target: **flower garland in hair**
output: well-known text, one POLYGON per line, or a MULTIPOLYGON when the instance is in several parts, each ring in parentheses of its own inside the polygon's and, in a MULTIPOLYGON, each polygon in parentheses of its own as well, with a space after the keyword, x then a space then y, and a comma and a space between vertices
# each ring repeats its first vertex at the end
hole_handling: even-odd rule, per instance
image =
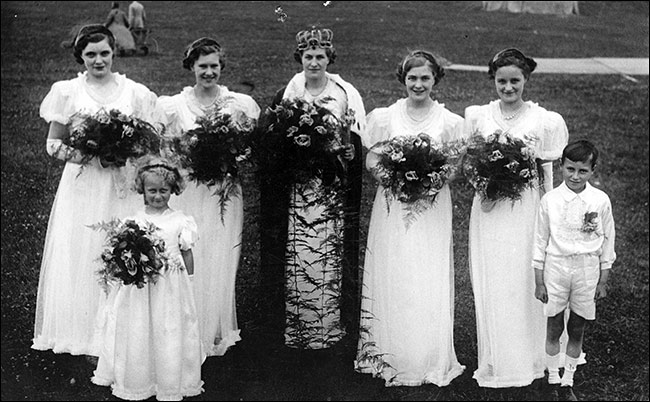
POLYGON ((373 169, 375 176, 380 177, 388 207, 392 198, 400 201, 406 214, 404 218, 408 228, 416 217, 434 204, 437 196, 452 174, 453 170, 450 156, 455 153, 451 146, 440 145, 433 143, 431 137, 423 132, 415 136, 397 136, 374 145, 371 151, 379 155, 379 161, 373 169))
POLYGON ((103 266, 98 272, 101 286, 107 291, 109 282, 121 282, 125 285, 134 285, 141 289, 148 282, 154 282, 161 271, 165 267, 168 260, 165 249, 165 242, 156 232, 160 229, 150 222, 140 224, 133 220, 124 220, 114 219, 108 222, 102 222, 88 226, 95 230, 102 230, 107 232, 105 248, 101 255, 103 266))
POLYGON ((467 179, 486 204, 502 200, 510 200, 514 202, 521 199, 523 190, 537 187, 538 177, 537 163, 532 145, 536 139, 527 137, 525 141, 498 130, 486 138, 479 134, 473 135, 469 140, 462 159, 462 169, 467 179))
POLYGON ((70 135, 63 140, 63 144, 72 147, 76 152, 69 156, 81 155, 81 165, 87 165, 92 158, 98 157, 119 167, 125 165, 128 159, 136 158, 149 154, 158 154, 160 147, 160 134, 150 123, 133 116, 127 115, 116 109, 107 110, 103 108, 92 114, 82 111, 78 112, 71 116, 69 125, 70 135))
POLYGON ((280 179, 284 185, 296 184, 309 184, 313 178, 320 178, 325 186, 331 187, 345 180, 346 165, 340 156, 345 150, 343 143, 344 137, 354 117, 352 112, 346 112, 341 121, 325 107, 298 98, 293 99, 284 99, 277 105, 267 108, 264 115, 264 122, 254 142, 255 157, 262 169, 280 179))
POLYGON ((249 118, 244 112, 225 113, 220 103, 203 116, 196 117, 196 127, 186 131, 179 137, 175 137, 170 140, 168 146, 171 152, 170 158, 176 160, 182 168, 187 170, 189 179, 208 186, 215 186, 214 194, 219 196, 218 202, 220 207, 222 223, 227 204, 232 196, 239 196, 239 191, 236 185, 242 164, 249 159, 251 153, 250 142, 250 137, 255 127, 256 119, 249 118))

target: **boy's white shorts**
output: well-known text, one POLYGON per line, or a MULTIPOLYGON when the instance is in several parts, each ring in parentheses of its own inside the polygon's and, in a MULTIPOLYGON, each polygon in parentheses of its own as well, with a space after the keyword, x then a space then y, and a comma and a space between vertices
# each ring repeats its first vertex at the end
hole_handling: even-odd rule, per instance
POLYGON ((563 311, 568 307, 575 313, 587 320, 594 320, 596 311, 595 294, 600 275, 600 264, 599 257, 595 255, 579 255, 564 257, 553 256, 547 254, 544 267, 544 282, 547 289, 548 303, 544 304, 544 312, 546 316, 551 317, 563 311))

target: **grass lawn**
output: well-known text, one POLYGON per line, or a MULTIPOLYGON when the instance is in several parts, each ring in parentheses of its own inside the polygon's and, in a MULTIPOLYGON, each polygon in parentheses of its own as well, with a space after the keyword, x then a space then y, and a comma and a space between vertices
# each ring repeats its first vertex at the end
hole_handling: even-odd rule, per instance
MULTIPOLYGON (((160 94, 171 95, 194 83, 193 74, 180 66, 184 46, 201 36, 214 36, 227 50, 228 63, 220 82, 236 91, 254 84, 251 94, 263 109, 277 90, 301 68, 293 59, 296 32, 315 23, 333 28, 338 58, 328 71, 338 73, 358 88, 367 110, 389 105, 405 94, 393 71, 406 51, 424 47, 455 63, 485 65, 494 52, 513 45, 534 57, 648 57, 648 2, 580 2, 580 17, 481 12, 481 2, 327 2, 317 1, 287 2, 144 2, 155 45, 151 55, 116 59, 112 68, 160 94), (279 5, 289 17, 280 23, 275 10, 279 5)), ((46 122, 39 117, 38 106, 55 81, 73 78, 83 67, 75 63, 71 50, 60 48, 73 26, 86 21, 103 22, 110 8, 110 2, 2 2, 1 185, 1 276, 2 315, 1 400, 115 400, 108 389, 89 383, 93 368, 81 357, 30 350, 40 262, 49 214, 63 165, 45 154, 46 122)), ((584 345, 588 361, 576 374, 575 392, 582 400, 648 400, 648 243, 648 138, 648 75, 633 82, 616 75, 559 75, 534 73, 523 96, 564 116, 571 138, 588 137, 600 147, 602 160, 592 183, 610 195, 616 220, 618 258, 612 272, 608 297, 598 302, 598 320, 588 325, 584 345)), ((267 346, 264 332, 254 325, 258 312, 255 290, 259 270, 258 195, 253 171, 244 175, 245 216, 243 254, 237 281, 238 318, 243 340, 222 358, 209 358, 203 366, 204 392, 197 400, 538 400, 533 388, 493 390, 479 388, 471 376, 476 367, 476 332, 472 291, 468 273, 467 244, 471 190, 464 182, 453 188, 455 264, 455 345, 459 361, 468 368, 445 389, 433 386, 385 388, 381 380, 355 373, 350 359, 333 353, 291 353, 267 346)), ((459 115, 471 104, 485 104, 497 96, 486 73, 449 71, 434 91, 436 98, 459 115)), ((376 183, 366 174, 362 204, 361 235, 364 246, 376 183)))

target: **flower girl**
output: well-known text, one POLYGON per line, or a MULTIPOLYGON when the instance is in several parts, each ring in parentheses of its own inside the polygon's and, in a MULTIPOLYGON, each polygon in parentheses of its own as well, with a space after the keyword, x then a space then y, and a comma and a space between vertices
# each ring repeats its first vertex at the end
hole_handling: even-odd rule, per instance
POLYGON ((136 190, 144 196, 145 208, 130 219, 99 224, 100 228, 108 231, 107 248, 102 255, 104 269, 100 272, 108 294, 107 306, 97 319, 102 342, 97 367, 91 380, 98 385, 111 386, 113 395, 126 400, 143 400, 155 395, 158 400, 181 400, 186 396, 196 396, 202 392, 201 367, 204 357, 200 343, 198 322, 191 280, 193 269, 192 247, 197 239, 196 224, 194 218, 169 207, 168 202, 172 194, 179 194, 182 190, 183 182, 178 170, 164 159, 151 156, 140 162, 135 181, 136 190))

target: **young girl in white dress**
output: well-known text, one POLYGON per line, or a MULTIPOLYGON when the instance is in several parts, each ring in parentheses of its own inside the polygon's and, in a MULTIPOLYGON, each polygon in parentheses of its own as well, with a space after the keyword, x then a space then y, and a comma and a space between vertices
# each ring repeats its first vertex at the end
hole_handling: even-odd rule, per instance
POLYGON ((193 261, 192 249, 197 239, 197 228, 194 218, 178 210, 170 209, 168 202, 172 194, 178 194, 182 191, 183 181, 179 171, 165 160, 158 158, 148 158, 138 170, 135 186, 138 192, 144 195, 145 208, 132 218, 139 224, 151 223, 160 229, 157 233, 165 242, 167 262, 154 282, 147 282, 141 289, 134 285, 125 285, 121 282, 111 288, 106 307, 98 317, 102 341, 97 367, 91 380, 96 385, 111 386, 113 395, 126 400, 143 400, 155 395, 158 400, 180 400, 184 397, 198 395, 202 392, 201 365, 205 358, 200 340, 199 325, 192 287, 193 261))
MULTIPOLYGON (((241 183, 236 184, 236 194, 230 196, 223 217, 219 206, 219 195, 215 195, 215 187, 196 182, 189 182, 183 194, 172 201, 172 205, 192 215, 200 218, 198 230, 200 235, 195 252, 196 279, 195 284, 196 300, 204 348, 208 356, 221 356, 241 338, 236 316, 235 282, 240 260, 244 212, 241 183)), ((158 101, 163 112, 167 136, 180 136, 186 131, 196 127, 196 119, 218 104, 228 113, 235 117, 241 114, 251 119, 258 119, 260 108, 250 96, 231 91, 226 87, 218 84, 225 62, 222 48, 216 40, 203 37, 188 45, 182 65, 195 74, 195 85, 186 87, 180 93, 173 96, 161 96, 158 101)))
MULTIPOLYGON (((363 276, 360 337, 355 367, 358 372, 372 374, 383 379, 386 386, 419 386, 427 383, 444 386, 463 373, 465 367, 458 362, 455 352, 453 336, 454 306, 454 281, 452 227, 452 205, 449 187, 445 185, 436 197, 435 203, 416 218, 407 228, 401 201, 393 198, 388 209, 383 186, 377 188, 370 221, 363 276)), ((416 51, 408 55, 398 67, 398 80, 406 87, 408 98, 399 100, 389 107, 376 109, 368 115, 369 149, 365 165, 372 172, 379 160, 373 145, 397 136, 427 134, 438 144, 455 140, 464 120, 430 97, 432 89, 445 73, 430 52, 416 51)))
POLYGON ((76 112, 94 113, 103 108, 108 111, 114 109, 152 123, 156 121, 156 95, 144 86, 112 71, 115 47, 115 40, 111 32, 102 25, 88 25, 81 28, 75 39, 73 47, 76 61, 87 69, 75 78, 56 82, 41 104, 40 114, 49 124, 47 151, 51 156, 66 162, 61 177, 50 215, 40 270, 32 349, 51 350, 55 353, 98 356, 98 346, 94 339, 95 318, 100 305, 105 299, 94 272, 103 242, 102 234, 87 227, 98 222, 134 213, 140 208, 140 197, 126 185, 126 168, 99 158, 94 158, 82 168, 80 155, 62 143, 69 134, 68 123, 76 112))
POLYGON ((480 195, 474 196, 470 219, 469 242, 470 271, 476 310, 478 350, 478 367, 473 376, 481 387, 499 388, 528 386, 536 379, 544 377, 545 363, 545 319, 541 303, 534 298, 535 285, 534 277, 531 273, 535 218, 540 198, 540 190, 548 191, 553 188, 552 162, 560 157, 568 139, 568 131, 564 120, 558 113, 547 110, 537 104, 522 98, 525 85, 536 66, 536 62, 516 49, 506 49, 496 54, 489 64, 489 73, 494 82, 499 99, 484 105, 469 106, 466 110, 464 134, 468 136, 478 134, 486 137, 499 130, 527 142, 542 164, 543 187, 523 191, 520 200, 513 204, 509 201, 498 201, 490 208, 482 208, 480 195))

